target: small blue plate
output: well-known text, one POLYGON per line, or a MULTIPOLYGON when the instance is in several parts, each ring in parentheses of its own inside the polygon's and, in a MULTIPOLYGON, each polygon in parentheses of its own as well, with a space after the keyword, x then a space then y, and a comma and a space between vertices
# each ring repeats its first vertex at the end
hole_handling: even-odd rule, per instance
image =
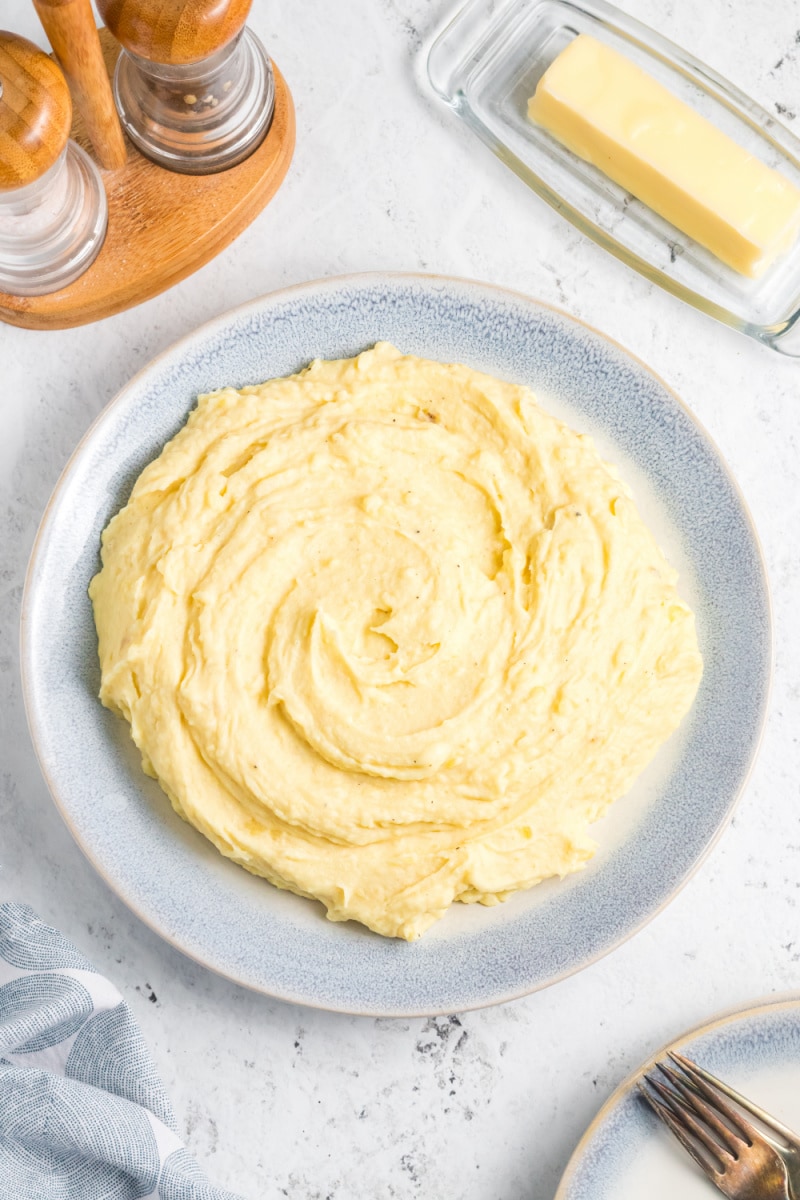
POLYGON ((131 381, 97 419, 72 457, 45 512, 29 568, 23 607, 23 675, 30 729, 51 792, 75 839, 110 886, 145 922, 186 953, 220 973, 264 993, 313 1006, 362 1014, 407 1015, 456 1011, 517 998, 576 971, 615 947, 660 910, 697 867, 731 814, 755 755, 765 714, 771 669, 771 628, 768 589, 758 541, 742 497, 713 443, 661 380, 602 335, 533 300, 479 283, 411 275, 364 275, 307 284, 259 299, 216 319, 163 353, 131 381), (137 475, 181 426, 200 392, 255 383, 296 371, 312 359, 353 355, 379 340, 390 340, 404 352, 467 365, 533 387, 546 407, 595 438, 602 454, 618 465, 681 578, 680 591, 695 610, 706 672, 692 713, 630 792, 596 827, 599 851, 586 869, 562 882, 549 881, 494 908, 457 905, 416 944, 383 939, 355 924, 330 924, 318 904, 277 890, 231 863, 174 814, 157 784, 143 776, 126 724, 98 703, 99 671, 88 583, 98 567, 99 533, 124 502, 137 475))
POLYGON ((669 1050, 678 1051, 697 1062, 788 1127, 800 1133, 800 998, 791 997, 720 1017, 673 1042, 646 1063, 612 1094, 584 1135, 576 1149, 559 1186, 555 1200, 710 1200, 719 1194, 638 1094, 637 1081, 669 1050))

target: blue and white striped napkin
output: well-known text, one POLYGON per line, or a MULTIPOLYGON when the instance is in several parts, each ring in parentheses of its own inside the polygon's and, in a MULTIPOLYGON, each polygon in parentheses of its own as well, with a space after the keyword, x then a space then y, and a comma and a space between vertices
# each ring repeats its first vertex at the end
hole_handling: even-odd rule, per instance
POLYGON ((8 903, 0 905, 0 1200, 238 1200, 233 1194, 213 1187, 177 1135, 174 1112, 131 1012, 117 990, 56 930, 42 923, 28 906, 8 903))

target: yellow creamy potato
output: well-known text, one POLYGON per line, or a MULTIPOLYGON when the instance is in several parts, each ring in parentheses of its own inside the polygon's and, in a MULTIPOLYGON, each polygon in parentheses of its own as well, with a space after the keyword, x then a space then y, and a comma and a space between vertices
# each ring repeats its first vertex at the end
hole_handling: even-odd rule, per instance
POLYGON ((530 391, 459 366, 417 359, 383 343, 351 360, 313 363, 297 376, 202 396, 184 428, 140 475, 129 502, 103 532, 102 569, 91 584, 102 671, 101 701, 128 719, 146 771, 156 776, 176 810, 236 862, 280 887, 321 900, 333 920, 355 919, 384 935, 414 939, 456 900, 492 904, 514 891, 579 869, 594 852, 588 826, 622 795, 690 708, 702 671, 692 613, 676 593, 676 579, 615 470, 601 461, 592 443, 541 410, 530 391))

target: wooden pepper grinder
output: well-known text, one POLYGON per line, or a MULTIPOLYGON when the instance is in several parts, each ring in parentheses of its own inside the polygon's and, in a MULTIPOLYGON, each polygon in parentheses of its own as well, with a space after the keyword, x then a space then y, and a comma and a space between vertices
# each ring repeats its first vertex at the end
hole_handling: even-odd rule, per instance
POLYGON ((274 82, 271 64, 262 44, 245 26, 251 0, 97 0, 97 7, 108 29, 123 46, 115 71, 114 94, 123 127, 142 154, 168 169, 185 174, 208 174, 221 171, 244 160, 262 142, 270 126, 274 105, 274 82))
POLYGON ((99 252, 107 226, 107 201, 100 175, 92 160, 69 138, 73 110, 69 90, 61 70, 45 53, 27 39, 0 30, 0 289, 17 296, 40 296, 66 286, 84 272, 99 252))

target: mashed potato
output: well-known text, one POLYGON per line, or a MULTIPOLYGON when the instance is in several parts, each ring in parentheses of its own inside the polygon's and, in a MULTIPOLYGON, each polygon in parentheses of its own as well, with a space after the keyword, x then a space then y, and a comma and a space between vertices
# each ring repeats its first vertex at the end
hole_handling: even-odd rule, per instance
POLYGON ((615 470, 600 460, 593 443, 539 409, 531 392, 460 366, 420 360, 381 343, 352 360, 315 362, 297 376, 202 396, 184 428, 140 475, 128 503, 103 532, 102 569, 91 583, 102 670, 101 701, 128 721, 146 771, 156 777, 177 811, 231 859, 279 887, 321 900, 332 920, 356 919, 382 935, 414 939, 456 901, 494 903, 515 891, 579 869, 594 852, 588 826, 625 792, 692 705, 702 671, 692 613, 676 592, 676 579, 615 470))

